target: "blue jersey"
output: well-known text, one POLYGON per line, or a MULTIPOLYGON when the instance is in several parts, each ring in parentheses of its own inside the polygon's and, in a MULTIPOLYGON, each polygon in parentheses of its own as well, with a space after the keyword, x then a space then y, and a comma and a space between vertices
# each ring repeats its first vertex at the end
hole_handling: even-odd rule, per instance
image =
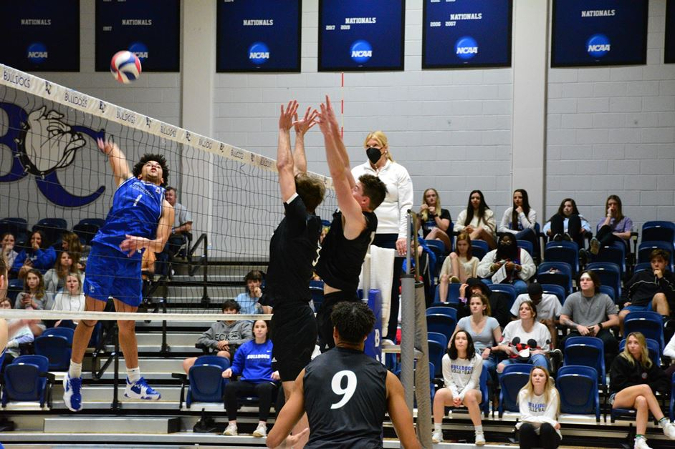
MULTIPOLYGON (((92 241, 114 248, 121 252, 119 245, 129 235, 151 239, 156 238, 157 227, 161 216, 165 189, 157 185, 140 180, 134 177, 130 177, 119 186, 114 195, 112 207, 106 219, 105 225, 100 229, 92 241)), ((135 252, 134 257, 141 258, 140 252, 135 252)))

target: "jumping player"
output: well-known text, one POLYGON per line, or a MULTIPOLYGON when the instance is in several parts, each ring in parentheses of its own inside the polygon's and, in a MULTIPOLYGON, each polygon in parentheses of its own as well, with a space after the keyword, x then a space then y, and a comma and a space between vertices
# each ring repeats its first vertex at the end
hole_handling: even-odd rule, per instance
POLYGON ((304 412, 308 414, 310 435, 306 448, 328 447, 333 448, 382 447, 382 425, 387 411, 404 448, 421 448, 420 444, 415 435, 412 416, 406 405, 402 385, 398 379, 379 362, 363 353, 366 338, 373 328, 375 317, 372 311, 363 302, 343 302, 336 305, 331 316, 334 327, 335 348, 315 358, 297 377, 295 389, 291 398, 281 410, 266 442, 268 447, 276 447, 283 444, 292 427, 304 412))
POLYGON ((352 174, 348 154, 340 135, 338 123, 328 96, 326 96, 326 103, 321 105, 321 111, 318 117, 321 131, 324 135, 327 160, 337 198, 339 210, 335 214, 329 230, 322 243, 321 256, 315 270, 324 282, 324 299, 317 314, 317 323, 319 331, 319 344, 322 352, 334 347, 333 328, 330 318, 334 306, 341 301, 360 301, 357 291, 362 263, 377 228, 377 216, 373 212, 383 201, 387 193, 386 185, 376 176, 365 174, 356 182, 352 174))
MULTIPOLYGON (((112 296, 116 311, 132 313, 136 311, 142 299, 141 258, 142 249, 158 253, 162 251, 168 239, 174 220, 174 209, 164 198, 164 189, 168 176, 168 167, 163 156, 156 154, 145 154, 133 168, 133 175, 124 154, 116 144, 98 139, 98 147, 108 157, 117 187, 113 199, 113 204, 104 224, 92 241, 83 290, 86 296, 85 311, 103 311, 108 298, 112 296)), ((138 363, 138 351, 135 330, 135 321, 118 320, 119 340, 124 356, 127 372, 125 397, 148 400, 159 400, 160 394, 148 385, 141 375, 138 363)), ((72 348, 72 356, 68 373, 64 378, 64 402, 71 411, 82 410, 81 385, 82 360, 96 322, 92 320, 81 320, 76 328, 72 348)))
POLYGON ((303 120, 294 122, 298 106, 297 101, 290 101, 285 110, 282 105, 279 121, 277 164, 281 197, 284 203, 285 215, 270 240, 270 259, 267 277, 267 294, 274 309, 272 325, 273 356, 276 360, 285 396, 289 398, 297 375, 309 362, 316 343, 317 333, 316 321, 309 303, 311 299, 309 284, 319 251, 319 239, 322 228, 321 220, 314 212, 324 198, 325 186, 321 180, 308 175, 303 140, 304 133, 315 123, 316 111, 310 114, 309 108, 303 120), (290 146, 290 129, 296 125, 296 149, 292 155, 290 146))

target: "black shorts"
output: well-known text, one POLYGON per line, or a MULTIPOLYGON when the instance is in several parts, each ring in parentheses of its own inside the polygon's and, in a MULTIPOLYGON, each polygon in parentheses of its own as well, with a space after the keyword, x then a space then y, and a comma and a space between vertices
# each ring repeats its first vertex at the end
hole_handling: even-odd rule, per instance
POLYGON ((347 301, 352 302, 361 301, 355 292, 336 291, 332 293, 326 294, 317 314, 316 317, 319 335, 319 346, 322 353, 336 346, 333 337, 333 325, 331 319, 331 314, 334 308, 338 303, 347 301))
POLYGON ((272 327, 271 338, 273 342, 273 356, 276 361, 276 368, 279 372, 282 382, 294 381, 305 366, 309 363, 317 341, 317 326, 314 314, 309 305, 300 303, 292 306, 288 305, 275 308, 272 318, 272 327))

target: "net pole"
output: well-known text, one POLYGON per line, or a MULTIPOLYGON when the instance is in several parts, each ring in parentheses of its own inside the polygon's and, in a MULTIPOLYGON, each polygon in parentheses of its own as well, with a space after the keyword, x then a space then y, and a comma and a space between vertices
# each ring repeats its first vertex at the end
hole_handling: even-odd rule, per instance
MULTIPOLYGON (((411 272, 411 236, 409 231, 406 237, 406 271, 401 277, 401 297, 400 301, 401 313, 401 381, 404 388, 406 404, 412 413, 414 405, 414 370, 415 348, 415 283, 414 276, 411 272)), ((408 229, 411 229, 412 219, 410 213, 408 216, 408 229)), ((389 319, 397 319, 397 317, 392 317, 389 319)))
POLYGON ((414 310, 415 316, 415 347, 417 355, 417 364, 415 372, 415 387, 414 389, 417 402, 417 421, 416 421, 418 437, 423 448, 428 449, 432 448, 431 407, 430 376, 428 342, 428 338, 426 322, 426 305, 424 287, 423 282, 415 282, 414 310))

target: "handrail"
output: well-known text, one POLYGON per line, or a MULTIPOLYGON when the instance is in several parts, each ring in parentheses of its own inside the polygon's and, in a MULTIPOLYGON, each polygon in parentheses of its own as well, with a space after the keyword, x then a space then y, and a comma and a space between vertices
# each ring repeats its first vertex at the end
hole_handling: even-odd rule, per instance
POLYGON ((193 276, 200 267, 203 269, 203 287, 202 304, 207 305, 211 302, 207 292, 208 272, 208 238, 206 233, 202 233, 197 240, 187 252, 188 266, 188 275, 193 276), (200 264, 192 264, 192 257, 198 247, 203 241, 203 253, 200 259, 200 264))

